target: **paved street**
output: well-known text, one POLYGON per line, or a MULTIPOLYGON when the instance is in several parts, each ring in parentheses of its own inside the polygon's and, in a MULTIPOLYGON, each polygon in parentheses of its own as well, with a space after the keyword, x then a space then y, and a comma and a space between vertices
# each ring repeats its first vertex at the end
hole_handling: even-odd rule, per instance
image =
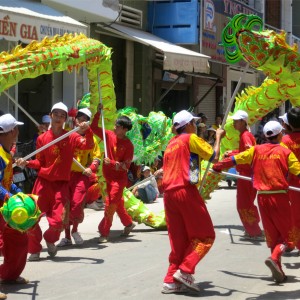
MULTIPOLYGON (((201 297, 205 299, 262 299, 300 299, 299 283, 300 279, 300 258, 295 251, 283 257, 283 264, 288 276, 288 282, 280 285, 273 283, 270 276, 270 272, 264 264, 264 260, 269 256, 269 251, 264 242, 251 242, 241 239, 243 232, 235 207, 235 189, 228 189, 226 183, 222 183, 222 187, 212 194, 212 198, 207 204, 215 226, 216 240, 211 250, 197 268, 195 277, 202 291, 198 294, 192 292, 186 295, 164 295, 160 293, 163 279, 168 265, 169 243, 166 231, 157 231, 143 225, 139 224, 128 238, 123 238, 119 236, 123 227, 116 216, 111 233, 111 242, 106 244, 97 244, 97 225, 103 215, 103 211, 85 210, 86 215, 84 223, 80 227, 80 231, 86 242, 81 246, 72 246, 60 249, 57 255, 52 261, 45 250, 41 253, 41 262, 28 262, 22 276, 30 279, 31 283, 27 285, 11 286, 1 286, 1 291, 7 293, 10 300, 42 299, 129 299, 133 300, 138 299, 181 299, 191 297, 201 297)), ((162 198, 156 203, 148 206, 154 211, 158 212, 163 209, 162 198)), ((47 228, 44 217, 41 223, 43 228, 47 228)))

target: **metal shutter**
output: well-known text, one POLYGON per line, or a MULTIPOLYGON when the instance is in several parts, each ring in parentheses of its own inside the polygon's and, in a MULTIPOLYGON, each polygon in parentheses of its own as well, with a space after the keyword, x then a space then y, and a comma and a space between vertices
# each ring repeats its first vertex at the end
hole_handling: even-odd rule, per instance
MULTIPOLYGON (((216 90, 217 89, 213 88, 208 95, 206 95, 205 99, 196 107, 194 112, 197 113, 204 113, 207 117, 208 118, 207 125, 212 125, 215 123, 216 111, 216 90)), ((201 99, 207 92, 211 87, 212 86, 206 85, 199 85, 198 88, 197 99, 201 99)))

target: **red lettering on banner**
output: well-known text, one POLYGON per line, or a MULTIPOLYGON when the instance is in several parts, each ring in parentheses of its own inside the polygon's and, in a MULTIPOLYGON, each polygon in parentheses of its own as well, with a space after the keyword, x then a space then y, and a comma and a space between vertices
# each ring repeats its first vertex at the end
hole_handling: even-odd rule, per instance
POLYGON ((5 16, 2 21, 1 19, 0 22, 0 35, 7 36, 16 36, 16 31, 17 23, 8 21, 10 20, 9 16, 5 16))
POLYGON ((36 27, 34 26, 23 24, 22 24, 20 28, 20 34, 22 38, 33 40, 38 40, 38 37, 36 27))
POLYGON ((249 14, 256 14, 255 12, 246 6, 240 4, 234 1, 230 0, 223 0, 224 4, 224 13, 228 14, 233 16, 240 13, 249 14))

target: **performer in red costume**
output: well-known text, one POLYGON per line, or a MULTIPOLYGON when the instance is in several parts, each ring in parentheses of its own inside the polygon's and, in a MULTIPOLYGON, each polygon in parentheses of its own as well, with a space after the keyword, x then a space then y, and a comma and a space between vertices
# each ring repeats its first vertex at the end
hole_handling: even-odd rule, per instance
MULTIPOLYGON (((69 225, 66 226, 65 233, 65 237, 61 239, 60 243, 56 246, 61 247, 73 244, 72 243, 71 234, 77 246, 85 242, 78 231, 78 225, 83 222, 84 216, 84 208, 87 192, 89 188, 93 183, 94 178, 96 178, 96 173, 100 163, 101 155, 100 150, 95 137, 94 138, 94 148, 87 150, 76 150, 74 157, 85 169, 84 171, 74 162, 72 163, 71 172, 71 176, 69 184, 71 197, 70 198, 70 206, 69 225), (70 230, 72 225, 72 231, 70 230)), ((91 111, 87 108, 78 109, 75 119, 75 126, 79 126, 83 122, 89 122, 92 115, 91 111)))
POLYGON ((204 201, 200 195, 197 187, 200 171, 199 167, 202 159, 212 162, 217 162, 219 157, 221 137, 225 134, 224 129, 217 129, 216 134, 216 141, 213 148, 201 138, 196 135, 196 126, 195 119, 200 119, 195 117, 184 109, 175 115, 173 121, 173 127, 177 135, 171 139, 164 154, 163 167, 163 178, 164 200, 166 219, 171 248, 171 252, 169 256, 169 267, 165 277, 162 292, 167 294, 174 293, 182 293, 187 291, 186 287, 199 292, 198 286, 194 283, 193 273, 194 274, 196 266, 199 262, 207 253, 210 249, 215 239, 215 234, 212 222, 204 201))
MULTIPOLYGON (((256 196, 256 189, 254 189, 252 183, 249 181, 238 179, 237 182, 237 208, 240 218, 245 230, 244 238, 257 241, 262 241, 265 239, 263 234, 259 225, 260 219, 259 215, 258 210, 254 203, 256 196)), ((238 110, 231 118, 234 120, 233 123, 234 128, 240 132, 239 149, 232 151, 227 151, 224 156, 226 157, 237 154, 246 150, 250 148, 256 144, 256 141, 253 135, 247 130, 248 114, 242 110, 238 110)), ((236 168, 240 175, 248 177, 251 177, 252 173, 250 165, 238 165, 236 168)))
MULTIPOLYGON (((20 276, 25 267, 26 263, 28 246, 28 240, 27 233, 22 233, 10 227, 4 220, 2 214, 0 214, 0 250, 3 257, 3 262, 0 266, 0 284, 11 283, 28 283, 28 280, 20 276)), ((25 124, 17 121, 11 114, 3 114, 0 118, 0 206, 2 206, 4 201, 13 195, 22 191, 13 183, 12 156, 10 152, 13 145, 16 141, 19 133, 18 126, 25 124)), ((6 299, 6 295, 0 292, 0 299, 6 299)))
MULTIPOLYGON (((132 126, 131 120, 125 116, 121 116, 116 121, 114 131, 105 130, 107 155, 104 159, 103 168, 103 174, 106 180, 107 188, 107 194, 105 202, 105 211, 104 216, 98 227, 101 236, 98 242, 103 243, 107 242, 115 211, 118 215, 122 223, 125 227, 122 235, 127 237, 135 226, 131 218, 124 207, 123 191, 127 184, 128 178, 127 173, 133 158, 134 148, 132 143, 126 136, 127 131, 131 130, 132 126)), ((98 126, 101 111, 103 106, 100 103, 98 107, 99 111, 95 115, 91 125, 93 132, 101 139, 103 139, 103 129, 98 126)))
MULTIPOLYGON (((295 155, 300 162, 300 107, 293 107, 287 114, 287 118, 288 124, 292 131, 285 135, 282 139, 282 145, 290 149, 295 155)), ((289 195, 291 206, 291 211, 293 228, 293 232, 292 237, 296 247, 300 250, 300 209, 299 192, 291 190, 289 190, 289 195)), ((291 186, 300 187, 300 181, 299 177, 292 174, 290 174, 289 183, 291 186)))
MULTIPOLYGON (((34 160, 25 161, 21 158, 16 161, 17 165, 37 169, 38 171, 38 176, 33 189, 32 193, 39 196, 38 203, 41 212, 45 213, 50 227, 45 231, 44 235, 50 257, 54 257, 57 252, 57 248, 54 243, 59 240, 60 234, 68 223, 68 219, 70 200, 69 182, 70 178, 72 161, 76 149, 91 149, 94 147, 93 134, 87 123, 84 122, 79 125, 80 130, 71 134, 71 135, 42 151, 37 154, 34 160), (81 134, 86 136, 82 138, 81 134)), ((54 104, 50 112, 51 121, 51 128, 37 138, 37 149, 38 149, 66 133, 63 126, 67 118, 68 109, 66 105, 61 102, 54 104)), ((29 253, 31 253, 28 259, 31 261, 37 261, 40 259, 42 232, 39 223, 28 232, 29 242, 29 253)))
POLYGON ((300 164, 293 152, 279 144, 282 138, 282 126, 276 121, 270 121, 264 125, 263 131, 265 136, 269 142, 265 144, 255 146, 234 156, 227 158, 213 166, 214 171, 220 171, 234 165, 245 164, 252 165, 253 175, 253 186, 257 189, 258 197, 258 204, 266 237, 267 246, 271 249, 271 256, 265 260, 265 264, 270 268, 274 280, 278 283, 285 281, 286 277, 282 269, 281 261, 281 257, 287 248, 292 247, 291 242, 291 232, 292 226, 289 199, 287 191, 288 187, 287 176, 289 172, 299 177, 300 172, 300 164))

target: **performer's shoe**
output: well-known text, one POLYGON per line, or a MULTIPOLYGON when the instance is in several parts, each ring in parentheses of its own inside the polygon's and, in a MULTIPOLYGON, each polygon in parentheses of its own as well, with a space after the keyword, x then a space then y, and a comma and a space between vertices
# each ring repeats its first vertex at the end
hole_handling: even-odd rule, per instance
POLYGON ((243 239, 254 241, 265 241, 265 234, 264 236, 263 232, 259 235, 252 236, 250 235, 245 231, 243 237, 243 239))
POLYGON ((99 210, 103 209, 104 205, 103 202, 98 202, 97 200, 91 203, 87 204, 86 203, 86 208, 93 209, 97 211, 101 211, 99 210))
POLYGON ((57 248, 54 243, 52 243, 46 242, 47 247, 48 249, 48 253, 51 258, 54 258, 56 256, 57 252, 57 248))
POLYGON ((193 276, 190 274, 184 272, 179 269, 174 273, 173 278, 178 281, 185 285, 187 287, 195 291, 200 292, 200 290, 198 286, 194 283, 195 280, 193 276))
POLYGON ((62 238, 61 240, 57 245, 57 247, 63 247, 67 246, 72 245, 72 241, 66 238, 62 238))
POLYGON ((133 223, 131 225, 124 227, 123 234, 122 232, 121 236, 127 236, 129 235, 136 225, 137 224, 133 223))
MULTIPOLYGON (((0 279, 0 284, 28 284, 29 282, 29 280, 24 278, 25 277, 18 277, 17 279, 13 280, 4 280, 0 279)), ((0 299, 2 299, 1 297, 0 299)))
POLYGON ((80 234, 78 232, 74 232, 73 231, 72 236, 74 240, 76 245, 80 245, 84 243, 84 241, 80 234))
POLYGON ((273 279, 277 283, 281 283, 285 281, 287 277, 285 275, 280 267, 279 263, 274 260, 270 257, 265 260, 265 262, 266 266, 271 270, 273 279))
POLYGON ((162 288, 161 293, 166 294, 171 294, 184 293, 188 292, 188 290, 186 286, 180 283, 164 283, 162 288))
POLYGON ((108 237, 102 236, 101 235, 98 242, 101 243, 107 243, 108 241, 108 237))
POLYGON ((29 261, 39 261, 40 259, 40 252, 36 253, 33 253, 29 255, 28 260, 29 261))

